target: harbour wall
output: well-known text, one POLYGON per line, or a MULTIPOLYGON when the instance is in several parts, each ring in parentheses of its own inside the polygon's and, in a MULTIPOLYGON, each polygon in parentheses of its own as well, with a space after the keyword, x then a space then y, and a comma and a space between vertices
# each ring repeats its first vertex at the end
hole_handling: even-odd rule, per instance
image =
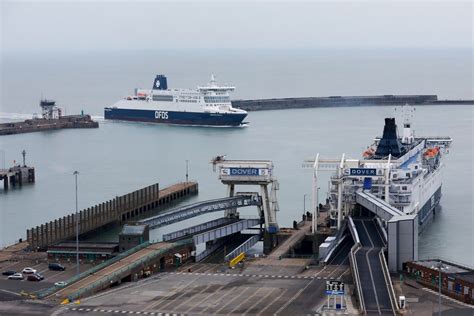
POLYGON ((361 106, 373 106, 396 105, 402 105, 406 104, 417 105, 430 104, 438 101, 437 95, 382 95, 378 96, 340 96, 318 97, 292 98, 265 99, 253 100, 232 100, 232 106, 249 111, 273 110, 282 109, 307 108, 324 107, 338 107, 361 106))
POLYGON ((99 126, 98 122, 92 120, 92 118, 88 115, 73 115, 69 116, 64 116, 58 119, 32 119, 19 122, 4 123, 0 123, 0 135, 9 135, 22 133, 26 133, 50 130, 58 129, 73 128, 98 128, 99 126))
POLYGON ((112 223, 123 223, 152 213, 152 210, 163 207, 191 195, 198 194, 198 182, 188 182, 173 185, 162 190, 159 190, 159 184, 157 183, 113 199, 82 210, 78 213, 77 218, 75 213, 63 217, 29 229, 27 231, 27 240, 31 250, 44 250, 49 246, 64 240, 73 239, 76 235, 76 218, 79 222, 79 234, 82 235, 92 232, 112 223))

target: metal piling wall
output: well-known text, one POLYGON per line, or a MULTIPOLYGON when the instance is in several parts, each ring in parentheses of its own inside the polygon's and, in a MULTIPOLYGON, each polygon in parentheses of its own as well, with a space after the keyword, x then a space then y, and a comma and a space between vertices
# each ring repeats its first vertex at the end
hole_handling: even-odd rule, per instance
MULTIPOLYGON (((91 232, 111 223, 116 222, 123 223, 134 219, 140 216, 145 215, 152 210, 166 205, 187 196, 197 194, 198 190, 198 184, 194 182, 175 184, 160 191, 158 183, 146 187, 121 196, 118 196, 113 199, 79 211, 79 232, 81 235, 91 232)), ((74 238, 76 233, 75 225, 76 223, 76 214, 73 213, 62 217, 53 221, 28 229, 26 233, 27 239, 31 250, 41 250, 46 248, 61 241, 74 238)))

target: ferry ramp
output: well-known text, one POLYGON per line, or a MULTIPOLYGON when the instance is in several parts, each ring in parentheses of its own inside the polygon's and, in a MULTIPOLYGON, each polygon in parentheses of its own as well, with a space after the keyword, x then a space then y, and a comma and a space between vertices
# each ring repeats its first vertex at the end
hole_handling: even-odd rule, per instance
POLYGON ((327 262, 328 265, 349 265, 349 258, 348 256, 351 249, 354 246, 354 242, 351 236, 346 236, 342 242, 338 245, 335 248, 328 261, 327 262))
POLYGON ((158 243, 150 244, 135 252, 129 254, 110 264, 105 266, 101 269, 95 270, 85 274, 83 277, 61 289, 50 294, 46 298, 54 300, 60 300, 69 299, 70 301, 88 295, 92 294, 109 286, 114 282, 118 282, 132 275, 136 270, 150 262, 163 256, 167 253, 181 247, 191 241, 187 240, 173 243, 162 242, 158 243))
POLYGON ((375 219, 371 218, 357 218, 353 220, 357 236, 353 236, 358 243, 351 251, 352 258, 353 272, 360 301, 362 309, 366 315, 395 315, 396 305, 395 296, 391 282, 390 277, 383 252, 386 244, 379 226, 375 219))

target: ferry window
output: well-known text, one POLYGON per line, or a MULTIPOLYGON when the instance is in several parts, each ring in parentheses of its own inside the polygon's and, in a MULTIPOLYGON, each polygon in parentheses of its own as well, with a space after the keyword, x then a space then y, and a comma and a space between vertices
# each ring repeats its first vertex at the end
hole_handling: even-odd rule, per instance
POLYGON ((396 179, 398 175, 399 174, 393 174, 393 178, 396 179))
POLYGON ((407 186, 402 186, 402 190, 405 191, 407 190, 407 186))

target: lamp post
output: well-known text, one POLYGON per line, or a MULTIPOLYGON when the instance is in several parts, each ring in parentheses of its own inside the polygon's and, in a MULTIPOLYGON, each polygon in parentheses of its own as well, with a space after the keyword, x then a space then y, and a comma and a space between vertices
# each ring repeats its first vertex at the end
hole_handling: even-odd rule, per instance
POLYGON ((73 175, 75 176, 75 220, 76 240, 76 272, 78 276, 80 272, 79 265, 79 233, 78 204, 78 187, 77 183, 79 171, 74 171, 73 175))
POLYGON ((188 167, 188 160, 186 160, 186 183, 188 183, 188 170, 189 172, 188 167))
POLYGON ((439 275, 438 286, 439 290, 438 307, 438 312, 439 316, 441 316, 441 296, 442 290, 441 292, 442 284, 442 275, 441 273, 444 268, 444 267, 441 260, 438 263, 437 268, 438 266, 439 275))
POLYGON ((304 194, 303 205, 303 215, 307 214, 306 213, 306 198, 307 194, 304 194))

